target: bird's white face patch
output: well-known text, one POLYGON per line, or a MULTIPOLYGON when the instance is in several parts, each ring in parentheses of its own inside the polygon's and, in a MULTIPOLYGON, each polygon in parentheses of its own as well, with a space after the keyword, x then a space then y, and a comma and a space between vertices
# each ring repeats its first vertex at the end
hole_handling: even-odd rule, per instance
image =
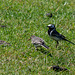
POLYGON ((55 26, 53 24, 49 24, 48 27, 55 28, 55 26))
POLYGON ((52 24, 47 25, 50 27, 52 24))

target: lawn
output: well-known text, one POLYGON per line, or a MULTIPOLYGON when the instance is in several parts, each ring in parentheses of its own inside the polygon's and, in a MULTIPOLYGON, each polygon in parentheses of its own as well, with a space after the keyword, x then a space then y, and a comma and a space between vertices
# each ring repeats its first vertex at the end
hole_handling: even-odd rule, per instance
POLYGON ((56 49, 56 42, 49 37, 47 32, 48 30, 47 25, 50 24, 55 24, 57 31, 66 36, 66 38, 75 43, 75 0, 0 0, 0 25, 4 25, 7 27, 0 27, 0 40, 3 40, 11 44, 11 46, 4 46, 0 45, 0 75, 74 75, 75 73, 75 45, 73 45, 65 41, 60 41, 60 43, 58 47, 56 49), (35 35, 39 37, 40 37, 45 40, 47 46, 49 46, 49 48, 48 50, 42 47, 41 49, 40 47, 38 51, 36 51, 35 48, 31 43, 32 42, 27 40, 32 36, 30 35, 35 35), (68 69, 70 71, 66 71, 62 72, 63 71, 57 72, 49 68, 54 65, 59 65, 60 67, 64 67, 68 69), (53 14, 54 15, 50 18, 45 15, 49 12, 53 14), (45 51, 50 52, 45 54, 45 51), (53 56, 49 56, 49 53, 52 55, 53 56))

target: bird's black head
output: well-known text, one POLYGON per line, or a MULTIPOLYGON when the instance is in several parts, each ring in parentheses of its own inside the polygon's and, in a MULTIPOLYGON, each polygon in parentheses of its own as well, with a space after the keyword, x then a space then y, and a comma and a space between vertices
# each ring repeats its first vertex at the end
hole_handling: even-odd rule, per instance
POLYGON ((54 24, 50 24, 46 27, 49 27, 49 29, 55 29, 55 25, 54 24))

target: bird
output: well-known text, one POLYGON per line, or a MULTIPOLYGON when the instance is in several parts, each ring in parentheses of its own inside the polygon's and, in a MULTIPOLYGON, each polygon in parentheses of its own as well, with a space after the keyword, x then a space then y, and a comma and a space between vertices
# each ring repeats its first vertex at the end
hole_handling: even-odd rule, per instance
POLYGON ((34 45, 36 50, 38 50, 37 47, 43 46, 44 48, 49 49, 49 47, 45 45, 45 43, 43 39, 38 37, 34 35, 32 35, 29 40, 31 39, 31 43, 34 45))
POLYGON ((59 43, 58 41, 63 40, 67 41, 72 44, 75 45, 74 43, 66 39, 66 37, 58 32, 56 29, 55 25, 54 24, 50 24, 46 27, 50 28, 48 30, 48 35, 57 42, 56 47, 56 49, 59 43))
POLYGON ((50 69, 54 69, 53 70, 58 72, 61 71, 69 71, 67 70, 69 69, 60 67, 57 65, 58 66, 54 65, 50 67, 50 69))
POLYGON ((8 27, 5 25, 0 25, 1 29, 2 28, 8 27))
POLYGON ((52 13, 47 13, 46 16, 51 18, 53 16, 52 13))
POLYGON ((2 40, 0 40, 0 45, 4 45, 5 46, 10 45, 10 43, 8 43, 2 40))

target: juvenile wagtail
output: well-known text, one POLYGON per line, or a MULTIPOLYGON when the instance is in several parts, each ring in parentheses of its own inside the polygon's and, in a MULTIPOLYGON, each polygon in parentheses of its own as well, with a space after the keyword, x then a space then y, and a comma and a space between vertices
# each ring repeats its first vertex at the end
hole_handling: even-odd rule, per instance
POLYGON ((65 38, 66 37, 62 35, 58 32, 57 32, 54 24, 49 24, 47 27, 49 28, 48 33, 49 36, 57 42, 56 47, 58 46, 59 42, 57 41, 63 40, 68 41, 70 43, 74 44, 75 46, 75 44, 65 38))
POLYGON ((49 47, 45 45, 44 40, 41 38, 37 37, 34 35, 33 34, 30 38, 32 43, 35 47, 36 51, 37 49, 37 47, 42 46, 43 46, 43 47, 48 49, 49 47))

